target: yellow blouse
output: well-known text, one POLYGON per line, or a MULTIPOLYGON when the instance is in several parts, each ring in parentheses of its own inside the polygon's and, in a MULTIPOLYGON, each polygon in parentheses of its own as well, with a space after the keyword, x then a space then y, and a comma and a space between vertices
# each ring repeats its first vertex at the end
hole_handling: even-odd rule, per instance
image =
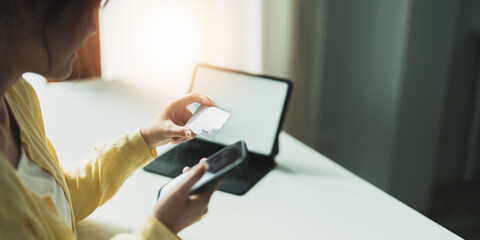
MULTIPOLYGON (((156 152, 150 152, 141 134, 139 129, 96 147, 93 156, 69 169, 63 169, 59 164, 54 148, 46 136, 38 98, 32 86, 25 79, 19 79, 5 96, 8 104, 20 128, 21 144, 29 158, 46 171, 51 174, 63 189, 70 206, 72 222, 77 222, 85 218, 114 195, 127 178, 135 171, 152 160, 156 152)), ((38 195, 27 186, 19 177, 16 171, 6 158, 0 153, 0 239, 76 239, 76 228, 71 229, 59 215, 50 195, 38 195)), ((117 235, 113 239, 178 239, 178 237, 159 221, 152 216, 146 219, 142 227, 133 233, 117 235)))

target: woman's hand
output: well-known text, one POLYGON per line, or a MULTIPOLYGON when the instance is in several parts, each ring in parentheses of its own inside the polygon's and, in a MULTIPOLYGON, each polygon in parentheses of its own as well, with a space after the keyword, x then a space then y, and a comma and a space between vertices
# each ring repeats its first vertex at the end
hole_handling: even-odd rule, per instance
POLYGON ((178 143, 192 139, 196 136, 192 131, 184 126, 192 115, 191 111, 186 107, 189 105, 196 102, 210 106, 216 106, 208 97, 195 93, 191 93, 168 103, 151 123, 141 129, 141 133, 150 150, 162 145, 169 143, 167 142, 178 143))
POLYGON ((166 225, 170 230, 176 234, 183 229, 200 220, 208 211, 208 204, 211 196, 217 187, 208 190, 200 194, 190 195, 191 188, 203 175, 208 168, 208 165, 203 162, 207 159, 202 159, 199 164, 198 164, 190 170, 187 166, 183 172, 189 171, 193 172, 188 176, 184 182, 170 192, 163 198, 159 200, 154 211, 154 216, 160 221, 166 225))

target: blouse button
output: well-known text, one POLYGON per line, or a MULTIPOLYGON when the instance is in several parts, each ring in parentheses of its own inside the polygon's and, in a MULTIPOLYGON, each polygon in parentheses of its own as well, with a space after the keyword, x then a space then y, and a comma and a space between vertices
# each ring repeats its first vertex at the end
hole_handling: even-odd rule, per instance
POLYGON ((56 208, 55 204, 52 199, 50 195, 49 194, 46 198, 46 202, 48 206, 48 207, 52 208, 56 208))

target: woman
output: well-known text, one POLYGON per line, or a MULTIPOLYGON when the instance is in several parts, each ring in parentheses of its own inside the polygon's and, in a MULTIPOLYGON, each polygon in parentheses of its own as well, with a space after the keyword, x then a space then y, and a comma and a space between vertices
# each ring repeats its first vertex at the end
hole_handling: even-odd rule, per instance
MULTIPOLYGON (((95 148, 95 155, 86 161, 70 169, 63 169, 59 166, 55 151, 45 134, 39 102, 34 90, 21 76, 25 72, 35 72, 54 79, 64 79, 70 74, 72 62, 76 56, 76 49, 91 35, 96 31, 94 22, 101 0, 1 0, 0 5, 0 205, 0 239, 76 239, 75 223, 85 218, 98 207, 112 197, 122 184, 133 172, 153 159, 156 147, 171 142, 176 143, 188 140, 194 137, 191 131, 183 126, 192 113, 185 107, 195 101, 207 105, 214 105, 207 97, 196 94, 191 94, 169 103, 150 124, 95 148)), ((118 238, 153 239, 177 239, 176 233, 197 221, 206 213, 209 200, 215 188, 198 195, 190 195, 189 191, 192 186, 203 174, 209 166, 204 163, 194 167, 188 179, 167 197, 158 202, 151 216, 146 219, 142 227, 133 233, 117 236, 118 238)))

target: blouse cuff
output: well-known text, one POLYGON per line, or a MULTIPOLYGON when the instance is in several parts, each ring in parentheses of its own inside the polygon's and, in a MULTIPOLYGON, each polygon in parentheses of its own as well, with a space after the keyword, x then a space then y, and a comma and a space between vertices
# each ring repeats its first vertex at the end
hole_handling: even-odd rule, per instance
POLYGON ((153 158, 157 157, 157 153, 156 149, 150 150, 142 135, 141 136, 140 128, 136 130, 129 133, 128 132, 128 137, 130 142, 134 147, 134 148, 138 150, 140 154, 138 159, 142 164, 146 164, 150 162, 153 158))

